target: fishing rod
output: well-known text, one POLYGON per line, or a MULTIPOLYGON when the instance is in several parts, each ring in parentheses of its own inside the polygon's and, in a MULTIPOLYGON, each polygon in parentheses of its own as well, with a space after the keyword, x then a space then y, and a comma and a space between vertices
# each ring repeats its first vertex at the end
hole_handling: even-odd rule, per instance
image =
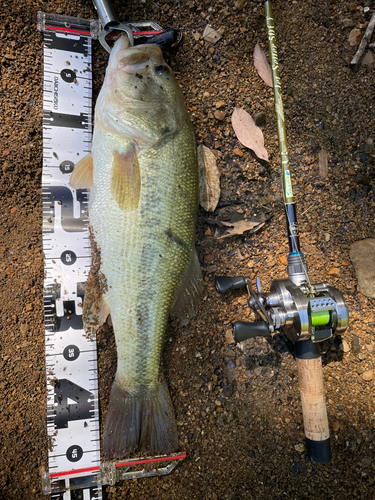
POLYGON ((312 461, 318 463, 328 463, 331 459, 331 451, 328 419, 324 393, 322 365, 319 344, 335 335, 345 332, 349 319, 347 306, 343 296, 337 289, 325 282, 312 284, 308 275, 308 268, 300 246, 296 207, 292 186, 288 155, 284 114, 274 24, 271 1, 264 0, 273 85, 282 172, 282 184, 289 248, 287 271, 288 278, 271 282, 270 293, 262 293, 259 280, 257 277, 257 292, 253 290, 249 279, 242 277, 216 277, 215 282, 218 293, 226 293, 235 289, 245 288, 249 292, 248 305, 254 311, 257 321, 253 322, 236 321, 233 326, 235 343, 259 336, 269 336, 281 329, 289 340, 294 342, 302 405, 307 454, 312 461))

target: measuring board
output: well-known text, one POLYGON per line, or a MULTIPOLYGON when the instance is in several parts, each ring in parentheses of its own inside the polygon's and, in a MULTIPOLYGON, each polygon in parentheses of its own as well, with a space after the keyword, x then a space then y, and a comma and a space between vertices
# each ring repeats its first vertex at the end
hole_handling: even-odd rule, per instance
POLYGON ((102 500, 102 485, 113 485, 122 480, 169 474, 187 455, 183 452, 160 456, 136 458, 124 461, 100 463, 100 443, 96 338, 87 338, 83 329, 82 310, 84 295, 84 284, 87 279, 91 263, 91 256, 87 213, 88 205, 88 192, 82 189, 74 190, 69 185, 69 179, 76 163, 90 152, 92 131, 92 88, 91 37, 98 38, 99 22, 38 12, 38 29, 44 33, 44 78, 42 191, 43 199, 43 246, 45 258, 44 302, 45 320, 45 340, 47 383, 47 429, 50 443, 48 472, 42 474, 43 493, 52 495, 52 500, 102 500))
POLYGON ((47 430, 50 442, 49 459, 49 472, 43 475, 43 492, 52 494, 52 499, 73 500, 79 497, 83 500, 101 499, 101 488, 97 483, 97 472, 100 467, 100 445, 96 338, 89 339, 85 336, 82 320, 82 304, 84 293, 84 283, 88 276, 91 260, 87 213, 88 191, 70 189, 69 179, 75 164, 91 151, 92 121, 92 79, 90 21, 42 13, 38 13, 38 29, 44 32, 44 76, 42 193, 43 197, 43 246, 45 258, 44 302, 45 320, 45 340, 47 383, 47 430), (78 497, 75 489, 81 488, 78 497))

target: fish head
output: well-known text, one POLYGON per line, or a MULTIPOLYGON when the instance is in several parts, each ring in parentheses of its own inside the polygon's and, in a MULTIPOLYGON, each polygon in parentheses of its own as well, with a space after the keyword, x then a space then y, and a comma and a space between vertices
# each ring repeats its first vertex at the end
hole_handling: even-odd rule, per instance
POLYGON ((147 44, 130 47, 127 36, 121 36, 114 46, 111 52, 104 82, 97 102, 95 116, 95 124, 99 123, 106 131, 122 136, 137 143, 141 147, 148 147, 153 146, 165 138, 178 132, 183 126, 188 117, 183 95, 179 86, 170 68, 164 60, 161 49, 157 45, 147 44))

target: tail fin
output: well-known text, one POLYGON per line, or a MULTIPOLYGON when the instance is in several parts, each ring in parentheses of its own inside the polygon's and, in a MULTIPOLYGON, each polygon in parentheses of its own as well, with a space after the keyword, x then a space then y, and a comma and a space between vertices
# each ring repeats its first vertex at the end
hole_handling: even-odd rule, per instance
POLYGON ((137 394, 130 394, 115 381, 112 387, 110 400, 106 419, 103 444, 104 454, 108 459, 122 459, 135 449, 149 452, 153 454, 167 454, 177 451, 178 445, 178 438, 173 406, 166 383, 163 379, 157 386, 150 389, 142 387, 137 394))

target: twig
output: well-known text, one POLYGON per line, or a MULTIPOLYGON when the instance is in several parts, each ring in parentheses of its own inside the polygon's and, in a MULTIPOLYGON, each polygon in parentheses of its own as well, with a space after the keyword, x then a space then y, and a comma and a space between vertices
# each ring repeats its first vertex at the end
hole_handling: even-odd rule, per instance
POLYGON ((243 243, 243 244, 250 257, 252 256, 252 255, 247 244, 244 242, 243 243))
POLYGON ((366 31, 362 39, 358 49, 350 64, 354 66, 358 63, 370 40, 375 26, 375 12, 374 12, 367 27, 366 31))
POLYGON ((301 216, 302 216, 308 212, 314 205, 315 203, 311 205, 302 213, 301 212, 301 216))

